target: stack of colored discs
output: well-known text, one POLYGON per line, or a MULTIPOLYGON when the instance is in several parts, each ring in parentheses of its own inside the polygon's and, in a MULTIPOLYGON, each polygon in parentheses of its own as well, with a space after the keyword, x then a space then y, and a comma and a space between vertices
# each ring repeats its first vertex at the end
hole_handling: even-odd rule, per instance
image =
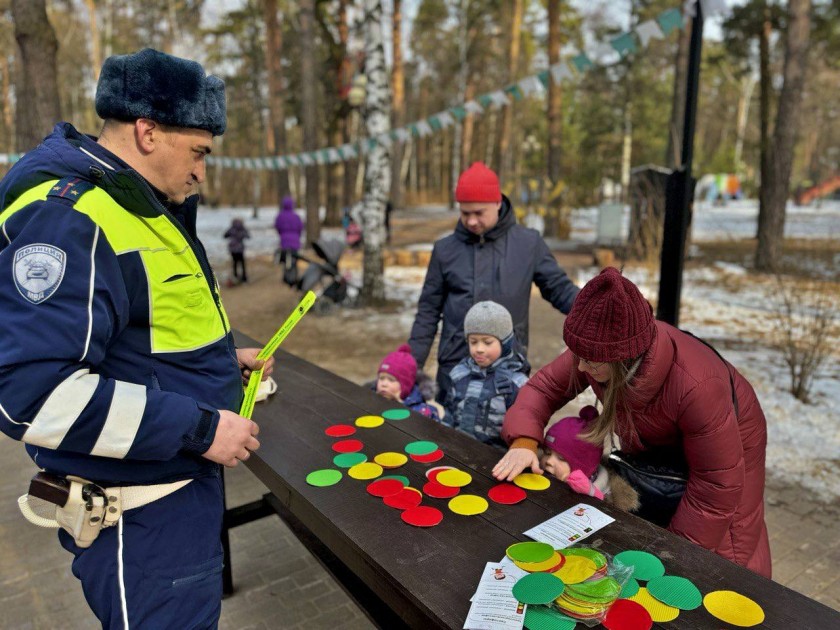
POLYGON ((608 567, 607 558, 601 553, 593 549, 586 547, 572 547, 564 550, 563 554, 567 556, 577 556, 590 559, 595 565, 596 569, 595 573, 588 579, 592 580, 607 576, 608 567))
POLYGON ((563 593, 555 600, 555 604, 564 614, 577 619, 585 620, 601 618, 620 594, 621 586, 613 577, 602 577, 602 578, 575 584, 567 584, 563 593))
POLYGON ((553 573, 561 568, 565 562, 565 557, 556 550, 547 560, 539 562, 525 562, 518 560, 513 560, 514 564, 518 567, 530 573, 542 572, 553 573))

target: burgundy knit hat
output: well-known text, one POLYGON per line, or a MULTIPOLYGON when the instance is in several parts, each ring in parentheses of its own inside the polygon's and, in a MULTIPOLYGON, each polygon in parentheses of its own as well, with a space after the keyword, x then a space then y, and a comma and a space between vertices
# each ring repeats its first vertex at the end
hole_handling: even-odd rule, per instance
POLYGON ((377 373, 384 372, 396 378, 400 385, 400 396, 404 400, 412 390, 416 382, 417 366, 416 362, 411 354, 411 350, 409 344, 403 344, 395 351, 390 353, 382 360, 377 373))
POLYGON ((500 202, 502 197, 498 178, 495 172, 490 169, 482 162, 476 162, 460 175, 455 192, 456 201, 463 203, 476 202, 500 202))
POLYGON ((651 346, 655 333, 655 323, 650 305, 631 281, 623 277, 617 269, 608 267, 584 286, 577 296, 564 324, 563 337, 566 344, 576 356, 595 362, 616 362, 641 356, 651 346))
POLYGON ((544 446, 552 450, 562 457, 569 464, 571 471, 580 470, 588 477, 592 477, 598 467, 602 454, 601 448, 580 438, 580 434, 587 432, 589 423, 598 413, 594 407, 588 406, 582 409, 579 417, 567 417, 560 420, 550 427, 545 437, 544 446))

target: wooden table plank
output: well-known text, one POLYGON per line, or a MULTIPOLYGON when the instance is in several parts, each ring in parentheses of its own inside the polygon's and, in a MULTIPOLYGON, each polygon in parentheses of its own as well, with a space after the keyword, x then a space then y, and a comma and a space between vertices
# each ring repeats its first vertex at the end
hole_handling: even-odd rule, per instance
MULTIPOLYGON (((439 508, 445 516, 441 525, 427 529, 411 527, 400 520, 400 513, 365 492, 367 482, 345 477, 335 486, 317 489, 305 483, 306 474, 320 468, 334 468, 332 445, 336 440, 323 434, 328 426, 341 422, 350 423, 360 415, 375 414, 396 406, 376 394, 288 353, 278 351, 275 372, 279 392, 255 408, 254 419, 261 425, 261 448, 248 461, 248 465, 285 507, 412 627, 462 628, 481 571, 487 561, 498 561, 512 542, 528 539, 521 532, 586 499, 554 480, 548 492, 529 492, 529 499, 515 506, 502 506, 492 503, 485 514, 467 518, 449 512, 445 500, 424 497, 423 504, 439 508)), ((616 522, 582 542, 613 554, 626 549, 646 549, 662 559, 669 574, 689 577, 704 594, 719 589, 735 590, 757 601, 767 613, 764 628, 840 628, 840 615, 821 604, 744 569, 632 515, 614 509, 602 502, 593 502, 598 508, 616 518, 616 522)), ((474 481, 462 492, 484 496, 496 482, 490 474, 501 453, 456 431, 413 413, 408 420, 390 421, 375 429, 359 428, 353 437, 362 440, 368 459, 383 451, 401 451, 408 442, 421 439, 437 442, 446 457, 430 465, 412 461, 390 473, 408 476, 413 486, 421 490, 426 469, 439 465, 451 465, 471 472, 474 481)), ((681 613, 678 619, 663 626, 670 628, 725 628, 702 608, 681 613)), ((241 346, 253 341, 237 336, 241 346)))

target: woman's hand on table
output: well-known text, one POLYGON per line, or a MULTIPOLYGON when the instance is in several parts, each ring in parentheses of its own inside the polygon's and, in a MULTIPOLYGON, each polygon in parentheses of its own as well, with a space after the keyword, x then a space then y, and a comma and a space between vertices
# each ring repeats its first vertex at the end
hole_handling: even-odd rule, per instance
POLYGON ((543 474, 537 454, 531 450, 526 448, 511 448, 493 468, 492 473, 495 478, 501 481, 511 481, 518 475, 530 467, 531 471, 536 474, 543 474))

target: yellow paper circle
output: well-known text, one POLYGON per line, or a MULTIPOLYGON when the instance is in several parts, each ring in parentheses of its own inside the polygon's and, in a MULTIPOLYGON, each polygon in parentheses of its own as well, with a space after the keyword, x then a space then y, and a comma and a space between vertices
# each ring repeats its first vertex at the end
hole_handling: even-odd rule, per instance
POLYGON ((450 487, 463 487, 469 484, 472 480, 471 474, 455 469, 443 471, 436 476, 436 480, 439 484, 450 487))
POLYGON ((408 459, 407 456, 401 453, 393 452, 386 452, 378 454, 374 458, 374 462, 387 469, 396 468, 406 463, 408 459))
POLYGON ((634 601, 644 607, 648 612, 654 622, 668 622, 676 619, 679 614, 679 609, 668 605, 654 598, 648 591, 646 587, 640 587, 637 593, 627 599, 634 601))
POLYGON ((459 495, 450 500, 448 504, 449 509, 456 514, 465 515, 477 515, 488 509, 488 501, 482 497, 475 495, 459 495))
POLYGON ((514 478, 513 483, 520 487, 527 490, 545 490, 550 486, 550 482, 548 478, 544 476, 531 473, 523 473, 514 478))
POLYGON ((380 416, 369 415, 365 416, 362 416, 356 419, 355 425, 362 428, 374 428, 379 426, 384 423, 384 418, 380 416))
POLYGON ((709 593, 703 598, 703 605, 710 614, 727 623, 741 627, 751 627, 762 623, 765 618, 764 610, 756 602, 749 598, 733 591, 722 590, 709 593))
POLYGON ((557 566, 562 560, 561 556, 556 550, 553 555, 547 560, 540 562, 523 562, 515 560, 513 561, 516 566, 528 572, 544 572, 557 566))
POLYGON ((380 476, 384 469, 378 464, 370 462, 364 462, 353 466, 348 471, 348 475, 354 479, 365 480, 372 479, 380 476))
POLYGON ((581 556, 577 556, 567 555, 564 565, 552 574, 557 577, 567 584, 576 584, 584 581, 593 575, 597 570, 595 563, 588 558, 581 556))

